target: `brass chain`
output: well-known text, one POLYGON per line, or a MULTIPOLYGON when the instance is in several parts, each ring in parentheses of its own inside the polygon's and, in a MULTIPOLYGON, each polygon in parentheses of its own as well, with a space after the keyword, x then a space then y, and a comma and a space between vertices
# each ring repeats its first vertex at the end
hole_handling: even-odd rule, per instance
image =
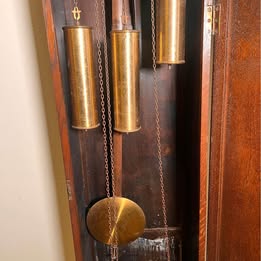
MULTIPOLYGON (((100 26, 99 21, 99 12, 98 1, 96 1, 95 4, 96 25, 97 43, 98 67, 99 75, 98 73, 99 79, 100 89, 101 109, 102 124, 103 138, 104 159, 104 163, 106 180, 106 194, 109 199, 110 196, 110 192, 109 175, 109 171, 108 146, 107 140, 106 125, 106 117, 105 104, 104 85, 103 76, 102 59, 101 54, 102 56, 101 47, 101 37, 99 27, 100 26)), ((109 232, 111 233, 112 229, 111 212, 110 206, 108 209, 109 224, 109 232)))
POLYGON ((164 227, 164 233, 166 240, 166 248, 167 260, 169 261, 171 260, 170 253, 169 240, 168 231, 167 210, 166 206, 165 191, 164 176, 162 159, 161 142, 160 118, 159 108, 158 87, 157 71, 156 64, 156 55, 155 24, 155 13, 154 0, 151 0, 151 8, 152 40, 152 50, 153 72, 153 78, 154 92, 155 114, 156 128, 157 150, 158 164, 160 180, 161 197, 164 227))
MULTIPOLYGON (((102 125, 103 136, 104 146, 103 145, 104 150, 105 172, 106 196, 110 199, 110 187, 109 164, 109 157, 110 155, 111 165, 112 189, 113 198, 115 198, 115 186, 114 169, 113 146, 112 122, 111 113, 110 90, 109 81, 109 67, 108 62, 107 41, 106 32, 105 9, 105 5, 103 0, 101 1, 102 15, 102 25, 103 27, 102 32, 102 36, 100 31, 99 12, 99 4, 97 0, 95 2, 95 13, 96 19, 97 39, 98 61, 99 78, 100 88, 101 103, 102 125), (104 89, 103 72, 102 60, 101 41, 102 37, 104 41, 104 49, 105 71, 105 79, 106 89, 108 122, 109 136, 109 154, 108 152, 107 131, 105 101, 104 89)), ((114 237, 114 241, 111 247, 111 260, 118 260, 118 251, 117 242, 118 244, 117 231, 114 237)), ((108 209, 108 219, 109 233, 112 234, 112 220, 111 205, 109 200, 108 209)), ((117 209, 113 208, 114 222, 116 221, 116 210, 117 209)))
MULTIPOLYGON (((115 201, 115 185, 114 164, 114 156, 113 141, 112 120, 111 106, 110 95, 109 74, 109 69, 108 52, 106 23, 105 8, 105 1, 101 0, 102 12, 103 35, 104 43, 104 48, 105 68, 106 88, 107 96, 107 100, 108 120, 109 138, 110 146, 110 150, 111 168, 112 190, 113 201, 114 199, 115 201)), ((118 260, 118 239, 117 230, 116 228, 113 239, 114 241, 112 247, 112 251, 114 260, 118 260)), ((113 208, 114 220, 113 218, 114 223, 114 227, 116 227, 116 220, 117 220, 115 207, 113 208)))
POLYGON ((112 123, 112 119, 111 114, 112 116, 111 109, 110 93, 109 78, 109 71, 108 52, 107 37, 106 32, 106 28, 105 9, 105 5, 104 0, 101 0, 102 12, 103 35, 104 45, 104 50, 105 70, 106 88, 107 96, 107 100, 108 120, 109 137, 110 147, 110 152, 111 166, 112 186, 112 192, 113 198, 115 195, 115 188, 114 169, 114 164, 113 145, 113 140, 112 123))

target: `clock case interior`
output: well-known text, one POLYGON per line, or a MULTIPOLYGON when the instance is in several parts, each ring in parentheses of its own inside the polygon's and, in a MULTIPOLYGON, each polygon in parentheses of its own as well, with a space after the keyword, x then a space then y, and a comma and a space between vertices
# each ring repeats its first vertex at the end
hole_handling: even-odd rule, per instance
MULTIPOLYGON (((165 186, 168 224, 172 229, 177 249, 175 253, 177 260, 197 260, 198 251, 199 219, 199 155, 200 121, 201 65, 202 39, 202 2, 198 0, 187 0, 186 7, 186 32, 185 41, 186 63, 181 65, 172 65, 170 69, 166 64, 157 66, 159 90, 159 101, 163 164, 165 176, 165 186)), ((68 188, 74 191, 69 197, 75 248, 77 261, 81 259, 86 260, 107 260, 108 248, 91 237, 86 226, 86 214, 91 205, 106 196, 103 148, 103 139, 101 127, 92 130, 84 131, 75 130, 71 126, 71 110, 69 86, 63 27, 73 23, 71 12, 73 5, 72 1, 66 0, 51 0, 50 12, 53 18, 53 25, 57 49, 53 54, 58 57, 60 74, 62 85, 62 92, 57 94, 64 104, 65 126, 69 144, 67 153, 63 150, 65 160, 70 160, 72 168, 69 175, 65 169, 68 188), (73 222, 76 218, 78 223, 73 222)), ((150 1, 138 1, 130 1, 131 5, 132 22, 135 29, 141 31, 140 104, 140 112, 141 130, 137 132, 123 135, 122 158, 122 192, 123 196, 132 200, 140 205, 146 216, 146 229, 144 237, 151 238, 161 238, 163 223, 157 158, 156 153, 156 137, 154 107, 151 32, 150 1)), ((81 9, 81 24, 95 28, 95 2, 91 0, 78 1, 81 9)), ((120 260, 150 260, 149 254, 140 256, 143 242, 141 239, 138 243, 138 250, 129 246, 120 248, 120 260)), ((111 1, 106 1, 106 21, 109 58, 110 52, 111 13, 112 13, 111 1)), ((95 67, 97 72, 97 59, 96 36, 94 32, 94 47, 95 67)), ((98 105, 100 102, 99 93, 97 85, 98 105)))

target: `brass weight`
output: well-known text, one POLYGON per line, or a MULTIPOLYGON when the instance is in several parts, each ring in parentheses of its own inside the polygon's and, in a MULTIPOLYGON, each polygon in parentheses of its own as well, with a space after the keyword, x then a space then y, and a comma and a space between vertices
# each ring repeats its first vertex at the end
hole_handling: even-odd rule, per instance
POLYGON ((91 129, 99 126, 96 96, 96 88, 95 73, 93 57, 93 51, 92 30, 90 27, 82 26, 67 26, 63 28, 64 32, 68 65, 72 111, 72 127, 78 129, 91 129))
POLYGON ((140 128, 140 124, 139 113, 140 109, 139 100, 140 96, 139 79, 139 39, 139 31, 133 30, 113 30, 111 34, 112 62, 113 90, 114 114, 114 130, 120 132, 128 133, 138 131, 140 128))
POLYGON ((157 30, 156 34, 157 58, 157 64, 180 64, 185 63, 185 18, 186 4, 186 0, 159 0, 159 6, 157 16, 157 30))

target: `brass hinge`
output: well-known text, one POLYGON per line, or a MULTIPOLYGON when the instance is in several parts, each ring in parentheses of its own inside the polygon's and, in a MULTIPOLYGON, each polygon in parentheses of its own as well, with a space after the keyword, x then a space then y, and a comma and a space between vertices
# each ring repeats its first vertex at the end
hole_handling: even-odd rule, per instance
POLYGON ((220 29, 220 21, 221 9, 221 5, 219 4, 215 5, 208 5, 207 10, 207 14, 208 32, 213 35, 219 35, 220 29))
POLYGON ((67 193, 69 201, 72 200, 72 193, 70 180, 66 180, 67 193))

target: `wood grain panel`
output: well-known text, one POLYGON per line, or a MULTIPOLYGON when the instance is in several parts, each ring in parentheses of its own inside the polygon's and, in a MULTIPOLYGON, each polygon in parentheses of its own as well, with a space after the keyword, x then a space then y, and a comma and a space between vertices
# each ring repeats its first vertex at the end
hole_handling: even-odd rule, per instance
POLYGON ((203 37, 202 60, 202 77, 201 100, 201 118, 200 141, 200 195, 199 218, 199 254, 198 261, 205 261, 206 257, 207 223, 208 199, 208 187, 209 165, 210 141, 211 108, 212 98, 212 81, 213 63, 212 59, 213 51, 213 38, 208 19, 209 18, 208 13, 209 13, 208 9, 210 5, 213 5, 213 1, 205 1, 204 5, 203 28, 203 37))
POLYGON ((241 0, 228 1, 222 0, 221 5, 222 10, 220 35, 216 37, 215 48, 213 98, 212 135, 210 170, 210 189, 208 251, 208 260, 220 260, 224 261, 245 260, 255 261, 260 260, 260 160, 260 107, 259 78, 260 56, 259 43, 260 39, 259 30, 259 16, 260 12, 259 1, 255 0, 246 2, 241 0))

